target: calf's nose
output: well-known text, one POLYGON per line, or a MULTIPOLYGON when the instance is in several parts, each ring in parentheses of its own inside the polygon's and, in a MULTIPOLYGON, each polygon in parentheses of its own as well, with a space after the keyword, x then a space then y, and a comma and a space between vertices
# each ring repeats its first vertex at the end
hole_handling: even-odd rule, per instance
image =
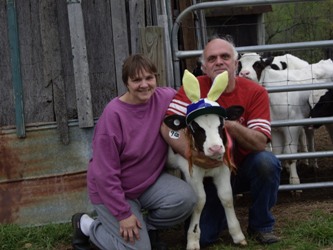
POLYGON ((218 154, 222 153, 222 146, 220 145, 214 145, 210 147, 209 146, 209 151, 213 154, 218 154))
POLYGON ((238 74, 242 77, 244 77, 249 75, 250 73, 250 72, 246 70, 243 70, 238 74))

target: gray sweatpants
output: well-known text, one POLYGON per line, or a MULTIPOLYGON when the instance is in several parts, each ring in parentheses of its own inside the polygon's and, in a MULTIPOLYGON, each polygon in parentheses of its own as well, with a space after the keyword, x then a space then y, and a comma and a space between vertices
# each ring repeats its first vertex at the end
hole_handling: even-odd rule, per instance
POLYGON ((98 248, 105 250, 123 250, 127 249, 138 250, 150 250, 151 246, 147 230, 168 228, 182 222, 191 215, 195 204, 197 200, 196 196, 189 184, 179 178, 166 173, 163 173, 154 184, 143 193, 138 199, 132 200, 128 200, 132 213, 142 222, 142 228, 140 231, 140 240, 136 240, 134 244, 124 241, 119 232, 119 222, 109 211, 104 205, 94 205, 97 214, 97 218, 90 227, 90 239, 98 248), (147 214, 143 215, 141 211, 146 210, 147 214))

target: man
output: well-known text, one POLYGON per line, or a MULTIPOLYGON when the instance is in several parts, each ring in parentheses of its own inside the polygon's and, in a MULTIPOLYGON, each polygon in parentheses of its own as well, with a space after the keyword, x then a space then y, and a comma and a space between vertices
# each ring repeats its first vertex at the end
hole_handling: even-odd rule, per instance
MULTIPOLYGON (((273 228, 275 221, 270 209, 275 205, 280 181, 281 163, 271 152, 265 151, 266 144, 271 140, 269 101, 267 91, 256 83, 244 78, 236 77, 236 71, 238 64, 238 54, 233 44, 226 39, 214 38, 207 43, 202 56, 202 68, 205 75, 198 77, 202 99, 206 96, 215 77, 222 72, 227 71, 229 78, 228 86, 223 94, 216 101, 225 108, 235 105, 241 105, 244 109, 243 115, 236 121, 226 120, 225 127, 235 142, 234 158, 237 169, 236 175, 232 176, 232 184, 234 193, 249 191, 252 199, 252 203, 249 209, 248 234, 263 244, 269 244, 279 241, 278 237, 273 234, 273 228)), ((208 179, 205 183, 207 199, 200 221, 201 232, 200 245, 204 246, 217 240, 221 231, 227 228, 224 210, 217 196, 216 188, 208 179)), ((164 123, 161 128, 163 136, 175 151, 186 157, 187 146, 185 135, 181 133, 179 137, 171 136, 170 130, 164 123)), ((169 106, 167 115, 175 113, 185 115, 187 106, 190 102, 182 87, 178 92, 169 106)), ((199 152, 193 152, 195 164, 207 168, 219 166, 217 161, 208 158, 199 152)))

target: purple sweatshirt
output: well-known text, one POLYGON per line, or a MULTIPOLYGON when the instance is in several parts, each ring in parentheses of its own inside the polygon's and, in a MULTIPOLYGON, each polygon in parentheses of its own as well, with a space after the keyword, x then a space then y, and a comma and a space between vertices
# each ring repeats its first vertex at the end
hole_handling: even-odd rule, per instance
POLYGON ((114 99, 106 106, 95 127, 92 145, 93 151, 92 158, 89 163, 87 178, 88 184, 88 190, 90 199, 93 204, 104 204, 115 217, 119 220, 125 219, 131 215, 130 207, 126 199, 133 199, 137 198, 150 186, 155 182, 163 170, 166 160, 168 145, 163 139, 160 133, 160 128, 164 118, 168 106, 176 92, 173 88, 157 87, 151 98, 147 103, 135 105, 122 102, 118 97, 114 99))

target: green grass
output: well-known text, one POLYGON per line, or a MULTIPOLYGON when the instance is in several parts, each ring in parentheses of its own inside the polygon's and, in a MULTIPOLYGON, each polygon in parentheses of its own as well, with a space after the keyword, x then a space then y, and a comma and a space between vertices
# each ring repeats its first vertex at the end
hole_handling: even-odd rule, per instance
POLYGON ((70 224, 51 224, 46 226, 34 227, 24 227, 22 228, 16 225, 0 225, 0 250, 20 250, 24 249, 35 250, 47 250, 56 249, 60 250, 59 246, 61 246, 65 244, 70 245, 71 236, 72 230, 70 224))
MULTIPOLYGON (((221 242, 223 242, 205 249, 210 250, 219 250, 223 249, 228 250, 243 249, 247 249, 251 250, 255 249, 284 250, 290 249, 300 250, 333 249, 333 215, 331 212, 318 210, 311 213, 308 218, 300 218, 294 221, 286 222, 283 228, 278 229, 280 235, 282 239, 281 242, 267 246, 258 245, 255 241, 248 239, 248 247, 238 247, 230 242, 230 237, 228 234, 222 235, 221 242)), ((26 227, 22 228, 16 225, 0 225, 0 250, 20 250, 24 249, 35 250, 54 250, 52 249, 62 250, 71 249, 70 243, 72 230, 71 226, 68 222, 67 224, 55 224, 38 227, 26 227)), ((184 245, 174 242, 173 246, 170 250, 180 250, 184 249, 184 245)), ((177 235, 182 228, 177 227, 177 229, 168 231, 171 237, 170 242, 172 242, 172 235, 177 235)))
MULTIPOLYGON (((326 211, 313 211, 310 215, 306 220, 301 220, 304 218, 299 218, 298 220, 287 222, 284 228, 279 229, 279 234, 282 238, 280 242, 271 245, 263 246, 252 240, 248 240, 249 245, 246 249, 253 250, 261 249, 276 250, 288 250, 286 249, 295 250, 324 250, 333 249, 333 214, 326 211)), ((218 250, 223 249, 227 250, 236 249, 243 249, 245 248, 237 247, 231 244, 226 246, 221 244, 208 248, 210 250, 218 250)))

